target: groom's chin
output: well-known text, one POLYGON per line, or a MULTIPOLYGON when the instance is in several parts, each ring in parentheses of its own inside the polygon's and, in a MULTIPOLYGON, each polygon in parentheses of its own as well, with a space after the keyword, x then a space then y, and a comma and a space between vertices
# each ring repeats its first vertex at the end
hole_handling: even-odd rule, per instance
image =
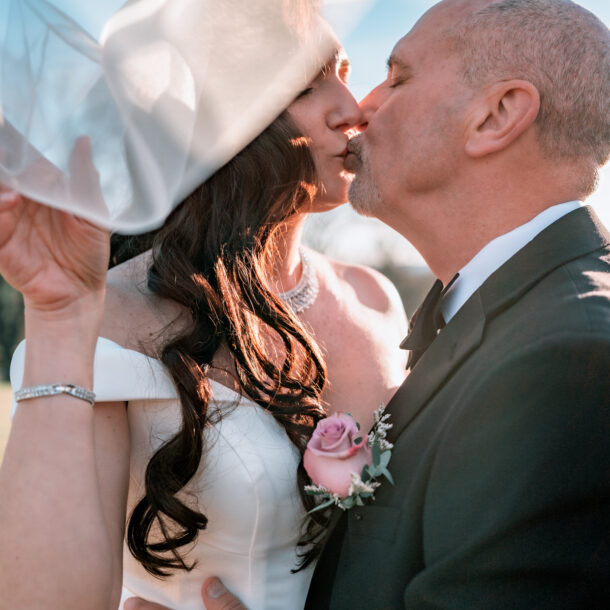
POLYGON ((381 199, 381 195, 377 187, 368 180, 357 174, 350 185, 348 193, 348 199, 350 204, 354 211, 360 215, 367 217, 375 217, 382 203, 381 199))

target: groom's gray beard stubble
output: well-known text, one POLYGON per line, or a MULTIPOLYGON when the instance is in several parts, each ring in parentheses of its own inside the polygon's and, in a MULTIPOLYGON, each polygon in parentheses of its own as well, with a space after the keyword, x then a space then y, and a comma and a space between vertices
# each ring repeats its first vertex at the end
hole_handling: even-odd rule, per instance
POLYGON ((359 160, 359 164, 353 180, 350 185, 348 195, 350 203, 355 211, 359 214, 365 216, 375 216, 377 211, 382 204, 382 198, 381 193, 372 172, 367 153, 362 144, 360 136, 356 136, 349 142, 349 151, 356 155, 359 160))

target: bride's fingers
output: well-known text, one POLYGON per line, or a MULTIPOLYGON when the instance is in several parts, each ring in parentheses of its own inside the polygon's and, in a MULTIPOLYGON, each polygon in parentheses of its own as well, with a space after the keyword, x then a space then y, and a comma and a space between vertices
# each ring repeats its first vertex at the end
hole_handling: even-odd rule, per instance
POLYGON ((9 186, 1 182, 0 183, 0 194, 9 193, 13 193, 16 191, 9 186))
POLYGON ((0 185, 0 248, 3 248, 13 235, 15 230, 17 220, 19 213, 18 206, 23 205, 23 197, 18 193, 11 190, 7 190, 5 186, 0 185))
POLYGON ((205 606, 208 610, 247 610, 240 600, 231 594, 217 577, 212 577, 203 582, 201 593, 205 606))
POLYGON ((10 244, 14 242, 15 238, 19 231, 20 220, 23 215, 27 200, 23 196, 16 192, 11 190, 5 190, 0 193, 0 274, 4 277, 7 270, 11 265, 11 260, 15 260, 19 259, 12 254, 10 244))
POLYGON ((101 189, 100 180, 100 175, 95 166, 93 161, 91 139, 87 136, 82 136, 76 140, 69 159, 70 194, 73 200, 79 204, 86 202, 94 209, 103 212, 107 210, 101 189))
MULTIPOLYGON (((82 208, 82 204, 86 203, 90 211, 96 210, 107 215, 107 208, 104 202, 100 184, 100 176, 93 161, 91 139, 87 136, 81 136, 76 140, 69 159, 69 182, 70 196, 78 208, 82 208)), ((89 240, 93 240, 99 244, 100 240, 109 242, 109 232, 82 217, 72 216, 68 221, 72 227, 78 226, 82 237, 86 236, 89 240)))
POLYGON ((11 210, 17 206, 22 200, 22 198, 20 194, 14 191, 6 190, 0 190, 0 213, 5 212, 11 210))
POLYGON ((69 173, 72 179, 73 179, 82 174, 88 175, 96 171, 92 161, 92 147, 90 138, 87 136, 82 136, 76 139, 69 158, 69 173))
MULTIPOLYGON (((15 209, 21 201, 20 195, 12 191, 4 191, 0 193, 0 249, 4 248, 5 244, 10 240, 15 228, 15 209)), ((0 269, 0 273, 4 270, 0 269)))

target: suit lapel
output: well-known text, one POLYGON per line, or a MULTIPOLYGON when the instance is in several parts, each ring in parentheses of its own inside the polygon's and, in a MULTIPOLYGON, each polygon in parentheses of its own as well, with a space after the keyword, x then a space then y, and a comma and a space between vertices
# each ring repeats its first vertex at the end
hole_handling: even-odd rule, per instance
POLYGON ((583 207, 561 218, 546 229, 489 277, 480 288, 476 291, 439 334, 417 363, 388 405, 388 411, 392 416, 393 427, 388 436, 391 443, 395 440, 458 368, 481 345, 486 324, 517 301, 533 286, 555 269, 569 261, 610 244, 610 235, 590 207, 583 207))
POLYGON ((388 405, 388 411, 392 416, 393 428, 390 433, 390 441, 398 436, 440 388, 444 380, 448 379, 452 373, 478 346, 482 340, 485 323, 485 319, 481 300, 476 292, 449 323, 439 334, 419 360, 388 405))

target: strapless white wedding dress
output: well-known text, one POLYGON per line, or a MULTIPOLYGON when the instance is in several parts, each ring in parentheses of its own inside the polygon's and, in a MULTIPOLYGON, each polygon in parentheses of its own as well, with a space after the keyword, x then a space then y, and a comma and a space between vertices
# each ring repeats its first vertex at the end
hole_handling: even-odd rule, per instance
MULTIPOLYGON (((215 575, 252 610, 294 610, 303 608, 313 569, 290 574, 297 561, 295 548, 304 514, 296 482, 299 453, 275 419, 252 401, 212 380, 213 401, 209 409, 220 411, 222 417, 219 423, 204 432, 204 458, 198 471, 181 496, 191 504, 197 501, 200 509, 209 519, 207 528, 202 531, 186 555, 187 562, 197 561, 197 567, 189 573, 181 571, 163 581, 148 574, 124 546, 124 589, 120 609, 128 597, 139 596, 177 610, 200 610, 204 607, 200 595, 201 585, 205 578, 215 575)), ((100 337, 95 356, 94 388, 98 401, 127 401, 131 443, 130 475, 127 516, 142 496, 145 467, 154 451, 177 430, 181 420, 179 401, 170 377, 161 362, 100 337)), ((11 366, 11 381, 14 389, 21 387, 26 343, 22 342, 15 352, 11 366)))

